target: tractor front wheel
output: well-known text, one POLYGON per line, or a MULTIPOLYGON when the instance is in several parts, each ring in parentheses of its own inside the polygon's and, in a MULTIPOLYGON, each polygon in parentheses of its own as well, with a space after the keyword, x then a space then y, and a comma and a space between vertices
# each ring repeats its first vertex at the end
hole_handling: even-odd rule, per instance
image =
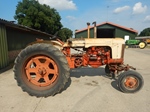
POLYGON ((32 96, 41 97, 45 97, 54 95, 62 91, 64 88, 69 79, 69 69, 68 64, 65 57, 58 49, 53 46, 49 44, 39 43, 41 44, 34 44, 27 47, 23 50, 20 53, 17 58, 16 58, 14 67, 15 79, 16 79, 18 84, 22 89, 24 91, 25 91, 32 96))
POLYGON ((142 76, 138 73, 134 71, 129 71, 131 70, 127 71, 123 72, 125 73, 120 74, 120 77, 118 79, 118 86, 121 91, 125 93, 134 93, 140 90, 142 87, 144 83, 142 76))

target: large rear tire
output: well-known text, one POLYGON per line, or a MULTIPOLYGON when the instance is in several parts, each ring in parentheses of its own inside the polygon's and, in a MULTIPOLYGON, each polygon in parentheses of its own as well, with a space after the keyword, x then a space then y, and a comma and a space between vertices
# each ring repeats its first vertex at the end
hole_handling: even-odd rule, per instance
POLYGON ((43 97, 52 96, 62 91, 64 88, 70 77, 69 74, 69 70, 68 64, 64 55, 56 48, 50 44, 38 43, 40 44, 34 44, 27 47, 23 50, 22 50, 18 56, 15 61, 14 69, 15 79, 16 79, 18 84, 22 89, 24 91, 28 93, 29 95, 39 97, 43 97))
POLYGON ((139 43, 139 48, 142 49, 143 49, 147 46, 146 42, 142 41, 139 43))
POLYGON ((142 88, 144 83, 143 78, 140 74, 134 71, 129 71, 131 70, 127 71, 123 72, 125 73, 120 74, 120 77, 118 79, 118 86, 121 91, 125 93, 133 93, 137 92, 142 88))

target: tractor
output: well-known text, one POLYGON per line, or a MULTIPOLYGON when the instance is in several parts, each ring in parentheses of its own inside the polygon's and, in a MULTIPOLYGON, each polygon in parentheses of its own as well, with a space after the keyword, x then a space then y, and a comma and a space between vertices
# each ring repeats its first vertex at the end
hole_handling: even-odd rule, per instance
POLYGON ((125 45, 126 43, 126 48, 137 48, 144 49, 147 45, 148 44, 150 43, 150 39, 145 37, 135 37, 135 39, 127 40, 126 39, 125 45))
POLYGON ((81 67, 89 67, 97 68, 101 66, 105 65, 104 69, 107 75, 113 78, 117 78, 117 85, 120 90, 125 93, 134 93, 140 90, 144 83, 142 76, 137 71, 136 73, 135 68, 127 64, 126 66, 124 63, 124 57, 125 43, 123 39, 119 38, 96 38, 96 24, 94 21, 94 38, 90 38, 90 25, 88 22, 87 27, 88 31, 87 38, 71 38, 64 42, 63 42, 55 35, 48 40, 39 39, 36 41, 31 43, 19 53, 15 60, 14 65, 13 72, 14 70, 14 76, 16 80, 18 85, 22 88, 22 90, 28 93, 29 95, 39 97, 44 97, 53 96, 63 91, 65 87, 68 83, 70 79, 70 69, 73 69, 81 67), (76 50, 78 52, 72 52, 72 49, 76 50))

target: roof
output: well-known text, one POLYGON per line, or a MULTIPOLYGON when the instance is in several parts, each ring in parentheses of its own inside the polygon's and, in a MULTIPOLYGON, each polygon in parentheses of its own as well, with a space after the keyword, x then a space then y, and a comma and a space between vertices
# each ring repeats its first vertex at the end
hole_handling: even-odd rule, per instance
POLYGON ((141 36, 139 37, 135 37, 135 39, 150 39, 150 36, 141 36))
POLYGON ((45 32, 41 32, 43 31, 33 29, 26 26, 21 25, 13 23, 15 22, 13 21, 8 21, 0 18, 0 24, 3 24, 7 27, 11 27, 15 29, 19 29, 25 31, 37 33, 49 36, 54 36, 45 32))
MULTIPOLYGON (((122 26, 109 22, 104 22, 100 24, 97 24, 96 27, 97 27, 107 24, 120 28, 126 30, 136 33, 137 33, 139 32, 131 28, 129 28, 122 26)), ((76 31, 75 33, 77 33, 87 30, 87 28, 83 28, 85 29, 77 30, 76 31)), ((92 28, 94 28, 94 26, 89 27, 92 28)))

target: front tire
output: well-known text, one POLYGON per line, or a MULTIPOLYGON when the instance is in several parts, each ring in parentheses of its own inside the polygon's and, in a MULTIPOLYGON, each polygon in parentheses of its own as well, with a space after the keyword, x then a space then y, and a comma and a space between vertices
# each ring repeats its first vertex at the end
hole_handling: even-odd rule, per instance
POLYGON ((126 45, 125 48, 129 48, 129 45, 126 45))
POLYGON ((144 83, 143 78, 140 74, 134 71, 129 71, 131 70, 127 71, 123 72, 125 73, 120 74, 120 77, 118 79, 118 86, 121 91, 125 93, 133 93, 137 92, 142 88, 144 83))
POLYGON ((26 92, 32 96, 41 97, 45 97, 54 95, 62 91, 64 88, 70 77, 69 76, 69 70, 68 64, 65 57, 58 49, 53 46, 49 44, 39 43, 41 44, 34 44, 27 47, 23 50, 22 50, 18 56, 15 61, 14 69, 15 79, 16 79, 18 84, 22 89, 22 90, 26 92))

